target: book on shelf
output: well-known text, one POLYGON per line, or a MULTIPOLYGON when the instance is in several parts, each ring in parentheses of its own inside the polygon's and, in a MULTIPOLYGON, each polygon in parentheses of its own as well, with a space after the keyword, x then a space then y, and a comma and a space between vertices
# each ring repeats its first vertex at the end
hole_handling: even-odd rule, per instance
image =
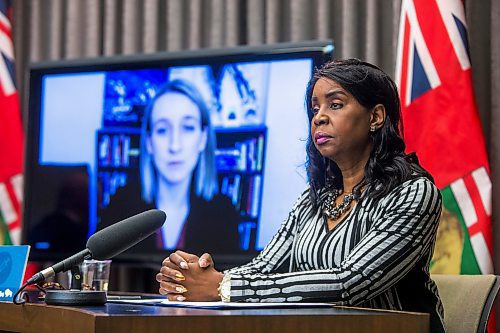
POLYGON ((241 214, 253 218, 257 218, 259 213, 261 198, 262 176, 258 174, 248 177, 243 177, 239 174, 232 175, 227 175, 221 178, 220 189, 221 193, 227 196, 231 199, 232 203, 241 214))
POLYGON ((114 171, 102 171, 97 174, 102 187, 102 195, 101 208, 104 208, 109 205, 111 198, 116 192, 119 188, 125 186, 127 182, 128 177, 126 172, 114 171))
POLYGON ((253 230, 257 229, 256 228, 256 222, 254 221, 242 221, 238 226, 238 231, 240 238, 240 245, 243 250, 248 250, 250 246, 250 242, 253 230))
POLYGON ((262 176, 260 175, 254 175, 252 179, 252 197, 249 215, 254 218, 257 218, 258 216, 260 205, 260 196, 261 190, 262 176))
POLYGON ((231 189, 231 195, 232 203, 238 208, 236 209, 240 209, 241 187, 240 189, 241 176, 237 173, 234 177, 233 182, 231 189))
POLYGON ((138 163, 138 159, 140 154, 138 134, 109 133, 99 135, 98 152, 99 167, 115 167, 113 168, 136 166, 138 163), (135 136, 138 138, 134 138, 134 143, 132 137, 135 136))
POLYGON ((221 171, 232 172, 236 171, 243 172, 260 172, 262 169, 264 138, 262 134, 257 138, 251 138, 241 141, 236 141, 233 147, 229 147, 217 148, 215 153, 217 170, 221 171))
POLYGON ((258 171, 262 171, 262 167, 264 154, 264 135, 262 134, 260 134, 257 141, 257 145, 256 164, 256 170, 258 171))

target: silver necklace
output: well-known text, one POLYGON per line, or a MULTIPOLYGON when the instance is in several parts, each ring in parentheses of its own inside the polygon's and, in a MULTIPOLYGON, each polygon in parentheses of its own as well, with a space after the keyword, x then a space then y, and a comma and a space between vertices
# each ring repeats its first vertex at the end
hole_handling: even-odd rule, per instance
POLYGON ((341 216, 348 210, 351 204, 354 199, 354 194, 352 193, 345 195, 341 203, 338 206, 335 201, 338 196, 343 192, 338 189, 330 190, 325 201, 323 212, 323 214, 329 219, 337 220, 341 216))

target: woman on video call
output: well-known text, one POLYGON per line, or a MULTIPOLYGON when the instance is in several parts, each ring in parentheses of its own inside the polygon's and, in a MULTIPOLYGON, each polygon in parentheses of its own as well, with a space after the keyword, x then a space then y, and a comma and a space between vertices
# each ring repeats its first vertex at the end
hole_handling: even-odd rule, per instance
POLYGON ((436 286, 429 274, 429 265, 433 252, 441 208, 441 196, 431 177, 419 164, 415 154, 405 155, 399 99, 396 86, 390 77, 376 66, 355 59, 329 62, 316 71, 309 84, 306 100, 310 131, 307 147, 307 168, 309 184, 299 197, 280 229, 263 251, 248 264, 222 272, 216 270, 211 257, 207 252, 200 257, 181 251, 172 254, 164 260, 156 279, 160 284, 160 293, 167 295, 170 300, 185 301, 286 302, 330 302, 334 304, 430 313, 431 332, 443 332, 443 310, 436 286))
POLYGON ((152 247, 170 249, 183 249, 196 252, 209 248, 215 252, 233 252, 239 248, 238 225, 238 216, 228 197, 218 194, 218 183, 215 165, 215 135, 211 125, 209 109, 195 86, 186 81, 177 79, 169 82, 158 91, 145 110, 141 131, 140 182, 130 181, 123 190, 119 190, 106 211, 115 221, 152 208, 160 209, 166 212, 168 218, 161 230, 153 237, 137 245, 141 247, 152 247))

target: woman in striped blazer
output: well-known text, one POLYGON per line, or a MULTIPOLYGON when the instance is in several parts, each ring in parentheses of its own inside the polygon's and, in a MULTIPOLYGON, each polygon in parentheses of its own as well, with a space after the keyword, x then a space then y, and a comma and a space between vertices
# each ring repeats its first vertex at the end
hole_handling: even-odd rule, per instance
POLYGON ((331 302, 336 304, 431 313, 431 331, 443 332, 443 310, 435 284, 429 276, 429 265, 433 252, 441 209, 441 196, 430 175, 419 165, 415 154, 405 154, 405 144, 402 137, 403 126, 397 89, 391 78, 376 66, 354 59, 329 62, 315 72, 309 84, 307 95, 307 112, 310 124, 310 134, 307 145, 307 168, 309 184, 299 197, 278 232, 262 252, 248 264, 222 272, 216 271, 209 253, 200 257, 179 251, 166 258, 156 278, 160 283, 160 294, 166 294, 172 300, 217 300, 243 302, 331 302))

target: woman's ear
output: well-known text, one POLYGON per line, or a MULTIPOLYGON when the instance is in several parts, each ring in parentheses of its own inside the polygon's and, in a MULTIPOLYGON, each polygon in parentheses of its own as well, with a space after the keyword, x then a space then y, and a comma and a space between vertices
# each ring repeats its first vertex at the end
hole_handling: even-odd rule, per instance
POLYGON ((370 118, 370 128, 373 132, 374 131, 380 128, 384 124, 386 117, 386 111, 384 105, 380 104, 377 104, 373 109, 372 107, 370 118))

